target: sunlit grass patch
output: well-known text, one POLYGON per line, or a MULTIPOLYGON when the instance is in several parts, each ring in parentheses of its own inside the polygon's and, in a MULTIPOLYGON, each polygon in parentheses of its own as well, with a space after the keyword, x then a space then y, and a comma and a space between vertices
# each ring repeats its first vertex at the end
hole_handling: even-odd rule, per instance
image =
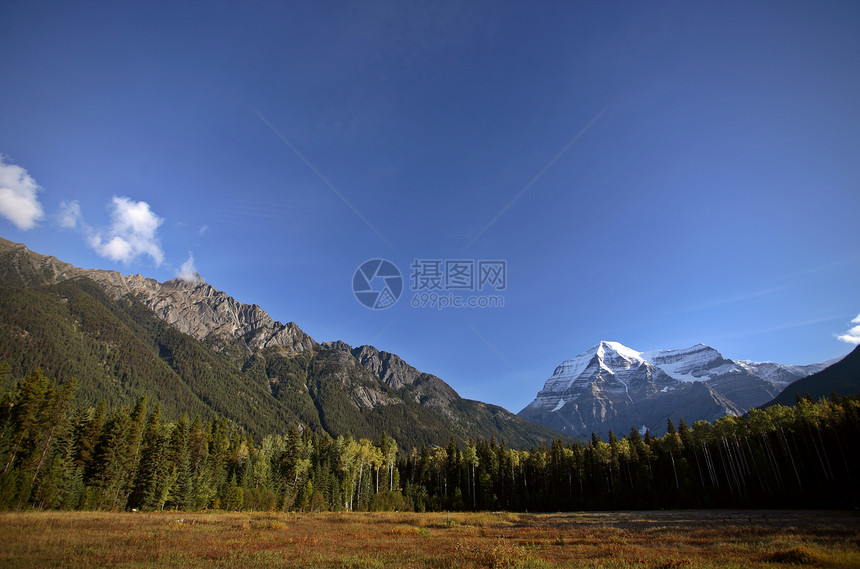
POLYGON ((503 569, 511 569, 523 567, 526 562, 534 558, 531 550, 509 540, 501 539, 495 539, 488 542, 477 544, 473 543, 459 542, 456 546, 454 552, 456 558, 463 560, 471 560, 476 566, 503 569))
POLYGON ((796 565, 814 565, 823 562, 823 556, 814 552, 809 548, 805 546, 800 546, 785 550, 776 551, 765 556, 764 560, 780 563, 796 565))
POLYGON ((360 555, 350 555, 346 556, 343 556, 337 559, 337 567, 341 567, 345 569, 368 569, 383 568, 387 567, 384 560, 379 558, 360 555))

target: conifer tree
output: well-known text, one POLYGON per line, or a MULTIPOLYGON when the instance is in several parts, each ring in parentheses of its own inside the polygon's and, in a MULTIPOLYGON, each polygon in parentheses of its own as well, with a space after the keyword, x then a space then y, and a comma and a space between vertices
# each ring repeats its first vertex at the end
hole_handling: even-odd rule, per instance
POLYGON ((670 417, 668 418, 667 419, 667 434, 675 435, 677 432, 676 428, 670 417))
POLYGON ((174 425, 168 449, 168 466, 170 470, 169 477, 173 482, 169 490, 169 502, 172 508, 181 510, 187 509, 192 500, 192 475, 190 465, 188 443, 188 415, 183 415, 178 423, 174 425))
POLYGON ((131 495, 129 501, 130 507, 148 510, 152 510, 160 508, 166 498, 168 472, 166 456, 166 442, 161 430, 161 406, 158 404, 146 423, 142 437, 139 466, 131 495))
POLYGON ((82 415, 78 415, 75 426, 77 442, 77 455, 76 460, 78 464, 83 470, 85 475, 89 478, 92 474, 91 468, 92 468, 96 447, 101 436, 107 410, 107 403, 103 399, 95 410, 90 409, 82 415))
POLYGON ((146 397, 140 397, 131 413, 127 434, 126 449, 126 454, 123 461, 124 471, 118 493, 114 500, 115 506, 119 507, 126 502, 133 488, 139 462, 142 437, 146 419, 147 407, 147 401, 146 397))
POLYGON ((120 408, 109 416, 104 425, 100 439, 96 446, 91 468, 90 483, 101 490, 99 502, 100 506, 111 510, 117 507, 117 503, 126 483, 126 477, 129 467, 127 460, 129 449, 130 412, 128 408, 120 408))
POLYGON ((36 368, 20 385, 10 412, 11 424, 11 447, 5 450, 3 476, 9 474, 15 462, 27 457, 33 450, 32 445, 40 427, 41 410, 45 403, 45 398, 49 380, 36 368))

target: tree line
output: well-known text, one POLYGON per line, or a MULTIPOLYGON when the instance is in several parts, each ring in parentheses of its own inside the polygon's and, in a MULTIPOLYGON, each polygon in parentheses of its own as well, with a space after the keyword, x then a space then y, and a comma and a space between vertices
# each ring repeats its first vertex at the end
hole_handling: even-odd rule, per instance
POLYGON ((74 407, 75 381, 55 382, 38 371, 12 383, 8 366, 0 363, 0 509, 202 510, 211 509, 268 511, 373 510, 492 510, 545 511, 630 508, 771 507, 847 507, 860 505, 855 474, 860 466, 860 401, 836 396, 816 402, 801 397, 793 407, 775 406, 739 417, 724 417, 712 423, 697 421, 692 426, 667 420, 668 432, 660 438, 633 429, 620 439, 611 431, 606 441, 594 435, 589 442, 569 443, 559 441, 525 450, 507 448, 503 440, 451 440, 447 447, 420 447, 403 453, 394 439, 384 435, 375 440, 334 437, 295 425, 257 441, 227 420, 164 419, 160 405, 142 398, 132 407, 74 407))

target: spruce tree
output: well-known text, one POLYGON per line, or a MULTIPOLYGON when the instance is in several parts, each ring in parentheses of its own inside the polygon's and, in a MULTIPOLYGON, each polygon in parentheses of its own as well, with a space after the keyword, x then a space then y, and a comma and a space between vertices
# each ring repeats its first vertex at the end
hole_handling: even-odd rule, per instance
POLYGON ((188 445, 188 415, 183 415, 179 422, 175 425, 172 432, 168 451, 169 461, 169 466, 173 483, 170 493, 169 501, 172 508, 181 510, 187 509, 192 500, 192 484, 188 445))
POLYGON ((101 490, 100 506, 111 510, 116 507, 121 493, 125 485, 128 466, 126 459, 129 453, 128 448, 129 443, 128 434, 130 427, 130 414, 128 408, 120 408, 109 416, 103 427, 101 436, 95 450, 90 479, 92 484, 101 490))
POLYGON ((159 403, 148 420, 144 429, 142 440, 139 465, 133 489, 129 499, 129 507, 147 510, 159 509, 163 504, 166 480, 168 475, 165 448, 165 441, 161 431, 161 407, 159 403))
POLYGON ((95 454, 96 447, 101 436, 106 414, 107 404, 103 399, 96 410, 91 409, 82 415, 78 415, 75 426, 77 442, 77 455, 76 459, 77 463, 83 470, 86 477, 89 478, 92 474, 91 470, 95 454))

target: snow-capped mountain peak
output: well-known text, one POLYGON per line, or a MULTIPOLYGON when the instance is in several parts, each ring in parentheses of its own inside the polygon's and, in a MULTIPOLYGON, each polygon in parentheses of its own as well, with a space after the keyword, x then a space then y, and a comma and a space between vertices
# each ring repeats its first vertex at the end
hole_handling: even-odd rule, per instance
POLYGON ((548 388, 552 391, 574 387, 578 383, 583 387, 588 378, 601 372, 606 374, 613 375, 620 370, 626 370, 644 363, 640 353, 617 342, 606 341, 601 342, 571 359, 566 360, 556 368, 552 377, 545 383, 544 392, 548 388))
POLYGON ((789 383, 823 369, 827 364, 799 366, 752 362, 728 359, 712 347, 700 343, 685 349, 640 352, 615 341, 601 341, 596 345, 559 365, 531 404, 519 413, 524 418, 574 434, 587 436, 593 431, 606 433, 610 428, 623 433, 632 425, 645 425, 655 433, 665 428, 666 416, 685 417, 690 424, 699 419, 711 420, 729 414, 741 414, 750 408, 768 402, 789 383))
POLYGON ((620 343, 611 341, 601 341, 597 348, 597 354, 601 356, 604 359, 618 357, 631 362, 641 362, 646 361, 640 356, 642 356, 641 352, 636 351, 627 347, 620 343))
POLYGON ((608 341, 602 341, 591 348, 571 359, 564 361, 556 370, 555 375, 562 373, 565 375, 577 375, 586 369, 595 359, 608 367, 612 367, 606 362, 621 361, 638 364, 643 361, 641 353, 631 349, 618 342, 608 341))

